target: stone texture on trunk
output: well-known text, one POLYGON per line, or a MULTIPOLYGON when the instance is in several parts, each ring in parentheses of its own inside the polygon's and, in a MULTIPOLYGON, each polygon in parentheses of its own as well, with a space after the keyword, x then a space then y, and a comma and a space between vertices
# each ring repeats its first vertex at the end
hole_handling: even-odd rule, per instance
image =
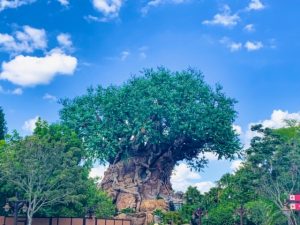
POLYGON ((129 208, 136 213, 127 215, 127 220, 130 216, 133 222, 133 225, 139 225, 151 223, 149 220, 153 220, 152 212, 156 209, 168 210, 168 201, 173 194, 173 192, 170 181, 171 174, 175 164, 170 155, 166 152, 155 159, 148 157, 133 157, 123 161, 121 161, 109 166, 100 185, 112 197, 119 212, 120 210, 129 208))

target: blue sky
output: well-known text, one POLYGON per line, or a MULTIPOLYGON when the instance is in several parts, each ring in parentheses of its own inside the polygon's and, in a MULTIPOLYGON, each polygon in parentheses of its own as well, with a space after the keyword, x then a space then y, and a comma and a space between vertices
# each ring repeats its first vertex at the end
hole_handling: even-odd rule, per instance
MULTIPOLYGON (((57 121, 60 107, 55 101, 60 98, 71 97, 84 93, 87 87, 99 84, 106 86, 110 84, 120 84, 125 81, 133 74, 138 74, 141 69, 163 65, 173 70, 185 69, 190 66, 202 70, 208 83, 213 84, 218 82, 222 84, 227 94, 239 100, 236 108, 239 113, 235 126, 241 131, 241 139, 246 145, 252 135, 248 130, 249 124, 256 122, 263 122, 265 126, 276 127, 284 126, 282 120, 288 118, 300 118, 299 114, 300 66, 299 61, 300 39, 299 15, 300 5, 295 1, 245 0, 30 0, 0 0, 0 105, 4 108, 10 130, 17 129, 23 134, 29 134, 35 119, 38 115, 51 122, 57 121)), ((177 175, 177 186, 183 182, 197 184, 200 188, 209 186, 224 173, 231 171, 239 162, 215 161, 211 155, 212 162, 206 172, 199 175, 189 172, 183 165, 177 175)))

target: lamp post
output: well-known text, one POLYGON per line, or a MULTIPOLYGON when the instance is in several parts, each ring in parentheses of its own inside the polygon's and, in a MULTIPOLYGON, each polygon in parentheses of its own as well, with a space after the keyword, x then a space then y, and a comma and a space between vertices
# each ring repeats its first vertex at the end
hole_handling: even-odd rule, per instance
POLYGON ((86 214, 86 218, 91 219, 95 217, 95 207, 89 207, 87 210, 86 214))
POLYGON ((14 217, 14 225, 17 225, 18 221, 18 217, 19 211, 23 211, 21 212, 26 213, 28 208, 27 205, 28 202, 25 200, 20 200, 17 192, 16 195, 15 199, 11 200, 7 200, 6 203, 3 208, 6 213, 7 213, 11 211, 14 217))
POLYGON ((198 208, 195 213, 195 214, 199 219, 199 225, 202 225, 202 218, 205 214, 206 216, 206 211, 201 208, 198 208))

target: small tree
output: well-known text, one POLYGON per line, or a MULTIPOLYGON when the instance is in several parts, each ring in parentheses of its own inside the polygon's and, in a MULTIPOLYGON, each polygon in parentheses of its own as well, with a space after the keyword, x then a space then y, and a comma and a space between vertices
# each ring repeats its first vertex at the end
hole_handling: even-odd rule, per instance
POLYGON ((51 205, 68 202, 76 201, 76 190, 80 185, 80 174, 85 172, 85 168, 79 165, 82 155, 81 144, 74 133, 61 127, 56 125, 49 126, 40 120, 37 124, 37 128, 34 134, 23 139, 9 141, 3 149, 4 153, 0 161, 0 169, 2 177, 10 184, 15 186, 23 195, 28 202, 28 209, 27 213, 28 221, 28 225, 31 225, 33 215, 38 212, 41 208, 51 205))
POLYGON ((295 225, 299 224, 299 222, 292 211, 284 210, 286 207, 286 202, 290 194, 293 194, 300 190, 300 169, 299 165, 300 159, 300 128, 296 127, 284 128, 276 130, 267 129, 263 129, 261 125, 253 126, 253 129, 261 134, 261 136, 252 139, 251 146, 247 151, 247 163, 252 169, 253 173, 258 175, 257 180, 258 193, 275 204, 280 211, 287 217, 289 224, 295 225))

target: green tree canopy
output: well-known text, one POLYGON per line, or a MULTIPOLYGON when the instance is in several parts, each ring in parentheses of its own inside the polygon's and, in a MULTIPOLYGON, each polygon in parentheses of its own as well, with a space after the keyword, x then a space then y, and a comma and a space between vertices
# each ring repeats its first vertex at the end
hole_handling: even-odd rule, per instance
POLYGON ((201 169, 206 160, 200 154, 206 152, 214 152, 220 157, 232 158, 240 148, 237 136, 232 128, 233 123, 237 113, 234 109, 235 100, 226 96, 219 85, 212 89, 205 81, 201 72, 191 69, 179 72, 172 72, 164 68, 160 68, 156 70, 151 69, 143 71, 141 76, 134 77, 124 84, 120 86, 90 88, 85 95, 71 99, 62 100, 63 108, 60 112, 61 119, 69 127, 75 130, 83 141, 90 157, 99 159, 103 162, 113 163, 129 157, 171 151, 174 161, 187 160, 194 169, 201 169))
POLYGON ((62 203, 77 201, 78 197, 77 189, 84 183, 80 182, 88 175, 88 169, 80 165, 81 160, 83 153, 80 141, 75 133, 59 125, 50 125, 40 120, 37 123, 37 127, 33 135, 22 138, 14 134, 1 149, 0 169, 1 177, 8 185, 12 185, 18 191, 22 194, 24 198, 28 200, 28 210, 27 214, 28 220, 28 224, 31 225, 32 216, 42 208, 62 203))
POLYGON ((7 132, 7 128, 6 124, 5 115, 1 106, 0 107, 0 141, 3 140, 4 140, 6 132, 7 132))

